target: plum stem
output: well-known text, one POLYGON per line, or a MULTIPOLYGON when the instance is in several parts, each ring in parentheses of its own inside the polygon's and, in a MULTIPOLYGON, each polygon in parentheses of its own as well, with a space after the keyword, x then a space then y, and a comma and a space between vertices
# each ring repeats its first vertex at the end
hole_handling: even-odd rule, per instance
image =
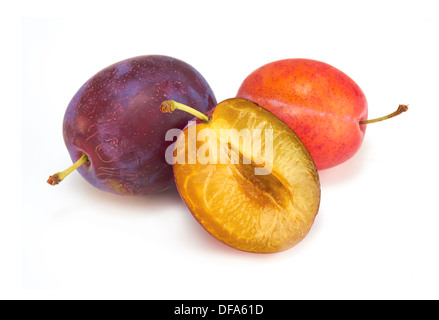
POLYGON ((390 114, 379 118, 367 120, 358 121, 360 125, 365 125, 377 122, 383 121, 396 116, 408 110, 408 105, 404 105, 400 104, 397 110, 390 114))
POLYGON ((71 166, 65 170, 61 172, 59 172, 49 177, 50 178, 46 181, 51 185, 55 185, 59 183, 72 172, 81 166, 89 161, 88 157, 84 152, 81 157, 71 166))
POLYGON ((162 113, 171 113, 175 110, 177 109, 191 114, 196 117, 205 122, 209 122, 209 117, 199 111, 181 103, 177 102, 173 100, 168 100, 161 103, 160 109, 162 113))

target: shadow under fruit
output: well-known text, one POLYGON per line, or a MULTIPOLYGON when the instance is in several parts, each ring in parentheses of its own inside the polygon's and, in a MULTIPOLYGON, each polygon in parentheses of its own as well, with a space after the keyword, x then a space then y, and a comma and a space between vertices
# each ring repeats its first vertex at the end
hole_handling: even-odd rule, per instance
POLYGON ((159 192, 175 185, 172 168, 165 160, 165 150, 171 142, 165 140, 165 133, 172 128, 183 129, 192 118, 190 114, 182 113, 173 116, 161 113, 159 107, 163 100, 174 99, 190 105, 202 112, 207 112, 216 105, 216 100, 210 87, 200 73, 187 63, 171 57, 156 55, 147 55, 121 61, 102 70, 85 83, 74 96, 67 108, 63 124, 64 141, 75 165, 65 171, 51 176, 48 182, 55 185, 75 168, 92 185, 104 191, 120 194, 143 195, 159 192))

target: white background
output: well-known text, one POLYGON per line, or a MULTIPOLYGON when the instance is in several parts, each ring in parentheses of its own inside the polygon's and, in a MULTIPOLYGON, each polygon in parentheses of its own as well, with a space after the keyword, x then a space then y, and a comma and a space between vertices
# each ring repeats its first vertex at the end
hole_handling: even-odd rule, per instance
POLYGON ((10 44, 3 60, 2 90, 7 99, 1 110, 14 111, 2 119, 3 138, 9 143, 2 152, 4 179, 2 195, 11 206, 2 212, 1 235, 2 253, 0 298, 19 298, 256 299, 439 299, 439 212, 437 204, 439 97, 439 32, 438 7, 435 1, 126 1, 17 1, 13 8, 1 8, 7 19, 1 27, 10 44), (378 117, 393 112, 400 103, 410 104, 410 110, 397 118, 368 126, 364 143, 355 157, 338 167, 321 172, 322 199, 320 211, 308 236, 296 247, 281 253, 264 255, 241 252, 224 245, 212 237, 197 223, 174 190, 147 197, 126 197, 107 194, 92 187, 76 172, 57 187, 46 185, 48 175, 63 169, 71 163, 62 138, 62 119, 68 103, 79 87, 96 72, 117 61, 142 54, 165 54, 186 61, 202 73, 213 89, 218 101, 234 96, 245 77, 259 66, 278 59, 300 57, 324 61, 342 70, 357 82, 368 98, 370 118, 378 117), (11 143, 11 136, 19 140, 11 143))

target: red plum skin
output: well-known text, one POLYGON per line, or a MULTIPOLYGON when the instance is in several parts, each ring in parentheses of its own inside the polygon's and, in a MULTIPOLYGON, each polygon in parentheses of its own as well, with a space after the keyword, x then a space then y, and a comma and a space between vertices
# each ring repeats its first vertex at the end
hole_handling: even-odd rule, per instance
POLYGON ((319 61, 307 59, 285 59, 266 64, 251 73, 243 82, 237 93, 237 97, 249 99, 272 112, 287 124, 297 134, 309 151, 319 170, 330 168, 349 160, 361 147, 365 135, 366 125, 360 125, 360 121, 367 120, 368 112, 368 106, 366 98, 360 87, 348 76, 341 71, 330 65, 319 61))

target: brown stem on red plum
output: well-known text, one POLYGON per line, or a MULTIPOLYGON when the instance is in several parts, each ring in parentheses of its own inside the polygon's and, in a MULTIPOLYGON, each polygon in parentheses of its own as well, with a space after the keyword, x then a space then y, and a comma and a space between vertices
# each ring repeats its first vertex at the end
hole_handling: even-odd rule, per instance
POLYGON ((404 105, 400 104, 398 107, 398 109, 394 112, 386 116, 374 119, 358 121, 360 125, 365 125, 373 123, 378 122, 389 119, 398 115, 408 110, 408 105, 404 105))

